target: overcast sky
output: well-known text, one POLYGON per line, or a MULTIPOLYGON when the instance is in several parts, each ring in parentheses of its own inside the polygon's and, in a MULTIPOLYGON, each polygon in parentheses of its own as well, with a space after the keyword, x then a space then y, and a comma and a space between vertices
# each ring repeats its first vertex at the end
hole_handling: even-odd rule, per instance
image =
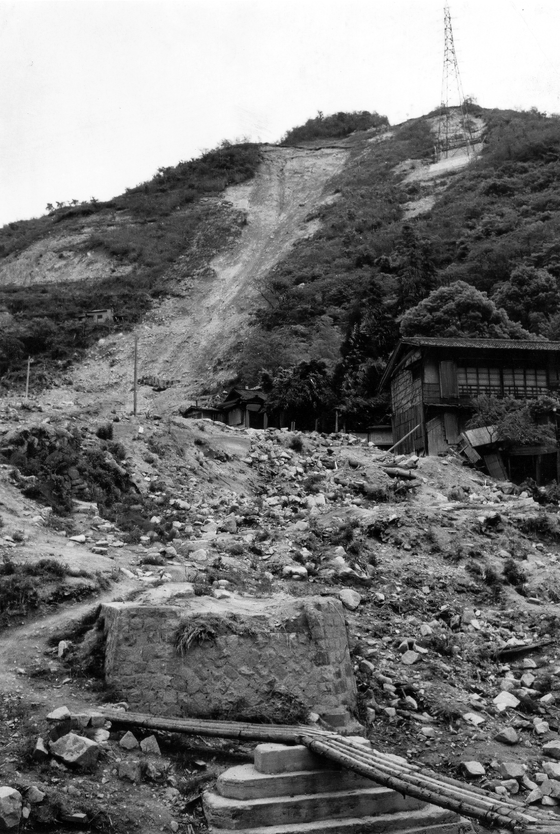
MULTIPOLYGON (((47 202, 109 198, 151 177, 158 168, 188 159, 226 139, 245 137, 258 141, 277 142, 285 131, 322 111, 377 110, 395 123, 425 114, 440 103, 443 56, 443 0, 146 0, 0 0, 0 224, 43 214, 47 202)), ((451 0, 450 5, 464 92, 486 107, 538 108, 547 112, 560 112, 560 2, 550 0, 451 0)))

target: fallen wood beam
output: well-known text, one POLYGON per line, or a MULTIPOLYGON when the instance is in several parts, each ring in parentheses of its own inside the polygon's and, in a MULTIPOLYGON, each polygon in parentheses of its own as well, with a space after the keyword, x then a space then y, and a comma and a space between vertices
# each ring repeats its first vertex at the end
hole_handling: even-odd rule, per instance
POLYGON ((393 466, 381 466, 384 472, 391 477, 399 477, 403 479, 410 480, 418 480, 418 476, 416 475, 410 470, 403 467, 393 466))
MULTIPOLYGON (((523 813, 522 807, 515 815, 512 809, 497 802, 493 804, 478 801, 476 793, 467 799, 461 794, 448 793, 441 790, 435 790, 422 784, 422 780, 411 779, 409 775, 400 771, 397 764, 391 769, 373 761, 364 761, 362 756, 353 756, 353 752, 337 749, 329 740, 302 734, 299 740, 310 750, 382 785, 398 792, 475 819, 486 825, 504 828, 509 831, 520 832, 532 830, 531 824, 538 822, 535 818, 523 813)), ((551 822, 550 834, 560 833, 560 823, 551 822)))
POLYGON ((165 732, 169 732, 252 741, 272 742, 288 744, 295 744, 297 736, 307 729, 301 726, 285 726, 226 721, 217 721, 194 718, 190 719, 165 718, 142 713, 134 713, 101 708, 100 712, 114 724, 129 727, 138 727, 165 732))
MULTIPOLYGON (((366 763, 373 763, 377 766, 420 785, 431 788, 438 794, 469 798, 476 805, 494 809, 499 806, 502 813, 507 813, 522 817, 530 826, 540 820, 548 823, 552 816, 547 812, 533 807, 528 809, 515 799, 500 797, 477 786, 435 773, 403 760, 396 761, 394 757, 362 746, 342 737, 332 737, 324 740, 330 747, 366 763)), ((557 824, 560 820, 553 818, 557 824)), ((433 804, 438 804, 435 799, 433 804)))

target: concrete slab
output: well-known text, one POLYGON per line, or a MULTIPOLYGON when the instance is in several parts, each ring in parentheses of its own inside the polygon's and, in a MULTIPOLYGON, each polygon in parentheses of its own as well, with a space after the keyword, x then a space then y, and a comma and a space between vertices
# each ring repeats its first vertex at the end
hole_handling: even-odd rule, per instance
MULTIPOLYGON (((310 795, 285 796, 251 800, 238 800, 220 796, 208 791, 204 796, 204 809, 208 824, 219 830, 224 829, 253 828, 273 823, 279 825, 290 825, 314 821, 362 817, 380 818, 390 816, 391 821, 403 814, 411 819, 417 814, 424 814, 425 806, 421 801, 378 787, 350 791, 339 791, 310 795)), ((452 818, 440 809, 433 809, 434 815, 443 814, 442 823, 452 818)), ((418 825, 424 820, 420 816, 418 825)), ((400 829, 390 827, 391 831, 400 829)))
POLYGON ((307 770, 332 769, 332 764, 323 757, 315 755, 302 745, 288 745, 272 743, 263 743, 256 746, 254 753, 254 766, 257 771, 264 774, 276 774, 307 770))
MULTIPOLYGON (((314 771, 307 770, 276 774, 260 774, 253 765, 242 765, 229 769, 219 776, 216 789, 221 796, 240 800, 249 800, 284 796, 288 797, 298 794, 313 794, 336 791, 356 790, 361 788, 370 789, 377 786, 372 781, 347 770, 334 770, 326 769, 314 771)), ((383 787, 378 790, 388 790, 383 787)))
POLYGON ((468 822, 458 816, 431 806, 427 806, 420 811, 383 815, 375 817, 358 817, 289 824, 272 824, 268 826, 246 828, 238 827, 226 829, 210 824, 209 829, 210 834, 383 834, 401 832, 408 834, 463 834, 474 831, 468 822))

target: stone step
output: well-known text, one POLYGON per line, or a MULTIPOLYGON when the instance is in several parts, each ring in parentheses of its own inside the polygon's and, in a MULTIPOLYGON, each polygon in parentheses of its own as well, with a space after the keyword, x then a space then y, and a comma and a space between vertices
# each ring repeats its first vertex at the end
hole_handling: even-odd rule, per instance
POLYGON ((293 796, 283 796, 249 800, 239 800, 221 796, 213 792, 204 793, 204 808, 208 823, 219 829, 241 829, 265 826, 273 821, 274 825, 289 825, 323 820, 397 814, 401 812, 410 813, 424 806, 421 801, 404 796, 384 787, 375 786, 370 788, 347 791, 334 791, 316 794, 301 794, 293 796))
POLYGON ((284 796, 289 797, 299 794, 312 794, 354 790, 362 788, 370 789, 378 786, 370 780, 347 770, 324 770, 312 771, 308 770, 273 774, 260 773, 253 765, 248 764, 233 767, 221 774, 217 781, 217 791, 223 797, 241 800, 250 800, 284 796))
POLYGON ((431 804, 413 812, 407 811, 394 814, 385 814, 377 816, 354 817, 288 824, 277 824, 273 817, 267 826, 222 828, 213 823, 209 823, 209 834, 384 834, 400 832, 408 834, 461 834, 472 833, 473 829, 467 821, 450 812, 437 808, 431 804))

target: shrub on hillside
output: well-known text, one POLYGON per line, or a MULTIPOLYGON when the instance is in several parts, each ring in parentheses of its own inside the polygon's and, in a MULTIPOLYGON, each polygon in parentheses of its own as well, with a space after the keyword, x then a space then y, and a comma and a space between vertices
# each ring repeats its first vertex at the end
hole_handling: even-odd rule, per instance
POLYGON ((339 112, 333 115, 325 116, 319 111, 316 117, 307 121, 304 125, 289 130, 281 141, 281 145, 294 145, 307 141, 331 138, 342 138, 358 130, 364 130, 390 125, 387 117, 374 112, 363 111, 359 112, 339 112))

